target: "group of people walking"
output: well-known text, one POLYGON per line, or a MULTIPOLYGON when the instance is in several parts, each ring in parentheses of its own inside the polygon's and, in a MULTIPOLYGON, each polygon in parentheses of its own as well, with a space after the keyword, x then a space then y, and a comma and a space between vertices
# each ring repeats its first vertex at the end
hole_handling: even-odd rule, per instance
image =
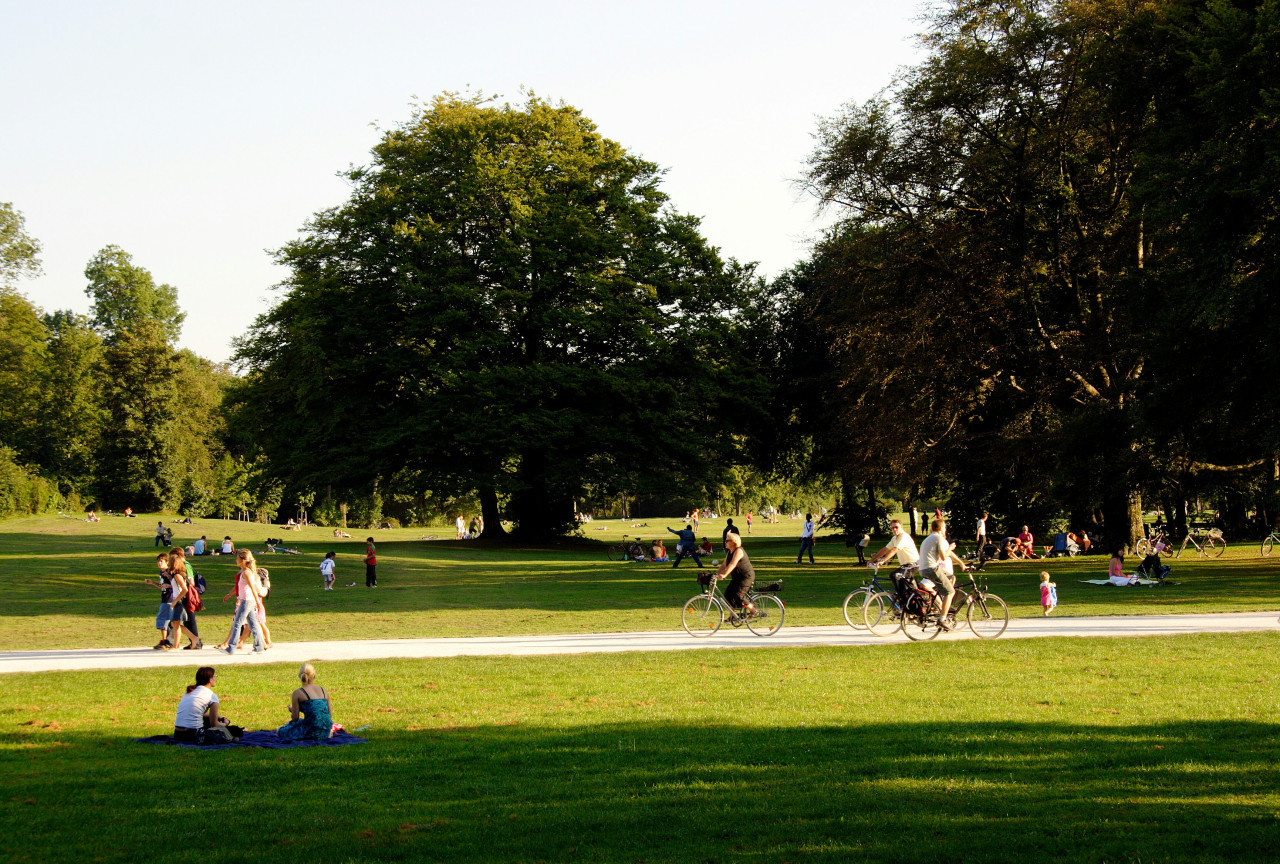
MULTIPOLYGON (((204 647, 198 628, 197 614, 205 608, 201 595, 207 590, 205 581, 190 563, 183 547, 176 546, 157 556, 158 581, 146 579, 145 583, 159 589, 161 599, 154 626, 160 633, 160 641, 153 647, 157 650, 172 650, 179 647, 184 633, 189 641, 181 650, 198 650, 204 647)), ((242 549, 235 553, 238 568, 232 589, 221 599, 225 602, 235 597, 236 603, 232 626, 227 639, 215 647, 232 655, 243 645, 246 627, 253 637, 255 654, 270 648, 270 633, 266 625, 266 612, 264 600, 269 591, 269 582, 260 576, 258 565, 251 551, 242 549)))

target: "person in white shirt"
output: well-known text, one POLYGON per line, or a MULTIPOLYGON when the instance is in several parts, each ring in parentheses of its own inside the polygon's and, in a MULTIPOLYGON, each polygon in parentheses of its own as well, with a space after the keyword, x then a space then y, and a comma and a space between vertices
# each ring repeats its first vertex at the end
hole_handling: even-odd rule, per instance
MULTIPOLYGON (((181 698, 175 717, 173 737, 177 741, 191 743, 200 743, 204 736, 205 729, 226 725, 226 721, 218 715, 218 696, 210 687, 216 683, 216 671, 211 667, 206 666, 199 669, 196 674, 196 685, 188 687, 187 693, 181 698)), ((229 740, 229 736, 224 736, 222 740, 229 740)))
POLYGON ((811 564, 815 564, 813 553, 815 526, 813 522, 811 513, 805 513, 805 520, 800 541, 800 549, 795 563, 800 564, 805 553, 808 552, 809 560, 811 564))
POLYGON ((987 528, 986 524, 988 517, 988 513, 983 511, 982 516, 977 520, 976 529, 976 541, 980 556, 986 543, 987 535, 987 528))
POLYGON ((942 629, 951 630, 947 618, 955 590, 951 561, 959 565, 962 571, 967 571, 967 567, 954 551, 954 545, 948 542, 945 535, 946 523, 944 519, 935 518, 931 525, 932 531, 922 542, 919 550, 920 576, 932 580, 937 586, 937 591, 942 601, 941 618, 942 629))
POLYGON ((333 584, 335 579, 336 557, 336 553, 331 551, 326 554, 325 558, 321 563, 319 567, 321 573, 324 581, 324 590, 329 591, 333 590, 333 584))
POLYGON ((919 557, 915 543, 909 534, 902 527, 902 523, 898 520, 893 520, 890 524, 891 538, 887 545, 869 559, 868 566, 875 565, 897 554, 900 569, 917 563, 919 557))

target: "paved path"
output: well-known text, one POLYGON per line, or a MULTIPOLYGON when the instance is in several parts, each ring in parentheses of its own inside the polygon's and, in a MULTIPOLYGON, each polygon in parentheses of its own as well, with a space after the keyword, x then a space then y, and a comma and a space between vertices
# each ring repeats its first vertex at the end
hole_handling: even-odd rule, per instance
MULTIPOLYGON (((387 658, 423 658, 465 656, 538 655, 792 646, 867 646, 908 642, 901 632, 885 640, 844 626, 783 627, 775 636, 765 638, 726 625, 716 636, 695 639, 680 631, 500 637, 476 637, 279 643, 263 654, 242 653, 232 656, 211 650, 162 652, 146 648, 127 648, 0 652, 0 673, 119 668, 137 668, 207 664, 322 661, 387 658)), ((1114 637, 1280 630, 1276 612, 1249 613, 1012 619, 1002 639, 1056 636, 1077 637, 1114 637)), ((964 627, 951 634, 939 635, 937 642, 976 638, 964 627)))

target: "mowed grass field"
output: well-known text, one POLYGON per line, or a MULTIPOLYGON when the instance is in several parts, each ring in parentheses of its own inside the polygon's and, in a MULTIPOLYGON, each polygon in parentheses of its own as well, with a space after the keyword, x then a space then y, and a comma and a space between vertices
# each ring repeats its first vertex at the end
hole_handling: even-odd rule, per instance
MULTIPOLYGON (((559 657, 380 661, 320 664, 337 720, 369 737, 368 744, 330 749, 201 751, 132 743, 132 737, 166 732, 190 669, 17 675, 0 678, 0 834, 5 862, 371 862, 375 861, 814 862, 1186 862, 1274 861, 1280 842, 1280 714, 1276 704, 1278 635, 1266 634, 1135 639, 1061 639, 911 644, 873 649, 776 649, 559 657)), ((224 667, 217 680, 225 714, 251 729, 284 722, 294 667, 255 664, 224 667)))
MULTIPOLYGON (((175 542, 190 543, 203 534, 214 542, 229 534, 239 546, 263 552, 265 538, 281 535, 300 555, 259 554, 259 562, 270 569, 273 587, 267 607, 273 638, 279 641, 664 630, 679 629, 679 606, 697 590, 691 559, 674 570, 670 565, 608 562, 604 545, 626 535, 666 536, 665 527, 682 528, 679 521, 648 519, 648 526, 610 520, 586 524, 582 538, 567 540, 554 547, 533 549, 421 537, 433 533, 452 538, 452 529, 351 530, 352 539, 334 539, 331 530, 313 527, 294 532, 242 521, 198 520, 194 526, 176 526, 175 542), (364 588, 363 540, 371 532, 377 537, 379 588, 364 588), (318 566, 329 549, 338 552, 337 591, 322 592, 318 566)), ((108 517, 96 524, 54 516, 0 521, 0 650, 152 645, 158 592, 142 583, 155 575, 154 516, 108 517)), ((990 589, 1005 599, 1014 617, 1039 615, 1039 571, 1048 570, 1058 584, 1061 616, 1239 611, 1280 608, 1280 554, 1263 560, 1253 539, 1234 543, 1221 560, 1173 559, 1175 584, 1154 589, 1101 587, 1079 583, 1078 579, 1106 577, 1106 556, 1024 562, 992 562, 985 573, 990 589)), ((783 578, 788 626, 841 624, 841 600, 869 576, 840 540, 818 538, 816 565, 794 564, 800 523, 785 519, 775 526, 756 525, 745 545, 761 579, 783 578)), ((195 562, 210 584, 199 626, 207 644, 222 640, 230 623, 232 604, 219 602, 234 582, 234 558, 212 555, 195 562)), ((701 526, 717 547, 724 520, 710 520, 701 526)))
MULTIPOLYGON (((318 680, 330 690, 336 720, 368 737, 369 744, 331 749, 203 751, 135 744, 133 738, 170 731, 177 702, 199 663, 218 665, 216 653, 190 653, 190 668, 0 675, 0 860, 7 862, 330 862, 416 861, 759 862, 812 861, 1272 861, 1280 844, 1280 710, 1276 703, 1279 634, 940 642, 857 648, 776 648, 643 654, 321 663, 318 680)), ((421 540, 421 529, 377 532, 380 588, 363 588, 363 532, 344 542, 314 527, 286 535, 304 554, 261 556, 272 571, 271 623, 276 640, 676 629, 679 603, 694 592, 693 568, 607 562, 597 541, 637 533, 636 526, 596 522, 582 539, 551 549, 495 548, 469 542, 421 540), (330 547, 339 553, 339 581, 359 587, 321 593, 317 565, 330 547)), ((7 649, 152 644, 155 592, 141 582, 152 574, 154 518, 87 523, 42 517, 0 523, 0 644, 7 649)), ((1038 615, 1038 571, 1047 567, 1059 584, 1063 615, 1277 609, 1277 561, 1260 559, 1252 543, 1215 562, 1175 562, 1174 587, 1118 589, 1078 584, 1105 571, 1105 558, 992 564, 988 579, 1018 616, 1038 615)), ((789 624, 836 624, 843 595, 864 577, 841 543, 818 541, 818 565, 794 566, 798 523, 782 522, 746 539, 762 578, 784 577, 789 624)), ((219 666, 223 714, 251 730, 283 724, 297 668, 268 662, 219 666)), ((206 557, 198 565, 211 584, 202 632, 219 639, 231 613, 216 600, 231 584, 231 560, 206 557)), ((227 535, 257 551, 274 528, 203 520, 177 540, 227 535)))

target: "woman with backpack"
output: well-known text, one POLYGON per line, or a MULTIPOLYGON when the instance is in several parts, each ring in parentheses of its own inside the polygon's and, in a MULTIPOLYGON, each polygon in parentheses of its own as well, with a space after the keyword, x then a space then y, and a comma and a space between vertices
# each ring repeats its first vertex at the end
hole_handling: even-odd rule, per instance
POLYGON ((190 642, 183 650, 198 650, 204 647, 197 630, 196 612, 203 608, 196 585, 194 570, 186 561, 185 550, 181 547, 172 547, 169 552, 169 574, 172 581, 172 608, 169 641, 171 646, 176 647, 180 642, 180 631, 186 633, 190 642))

